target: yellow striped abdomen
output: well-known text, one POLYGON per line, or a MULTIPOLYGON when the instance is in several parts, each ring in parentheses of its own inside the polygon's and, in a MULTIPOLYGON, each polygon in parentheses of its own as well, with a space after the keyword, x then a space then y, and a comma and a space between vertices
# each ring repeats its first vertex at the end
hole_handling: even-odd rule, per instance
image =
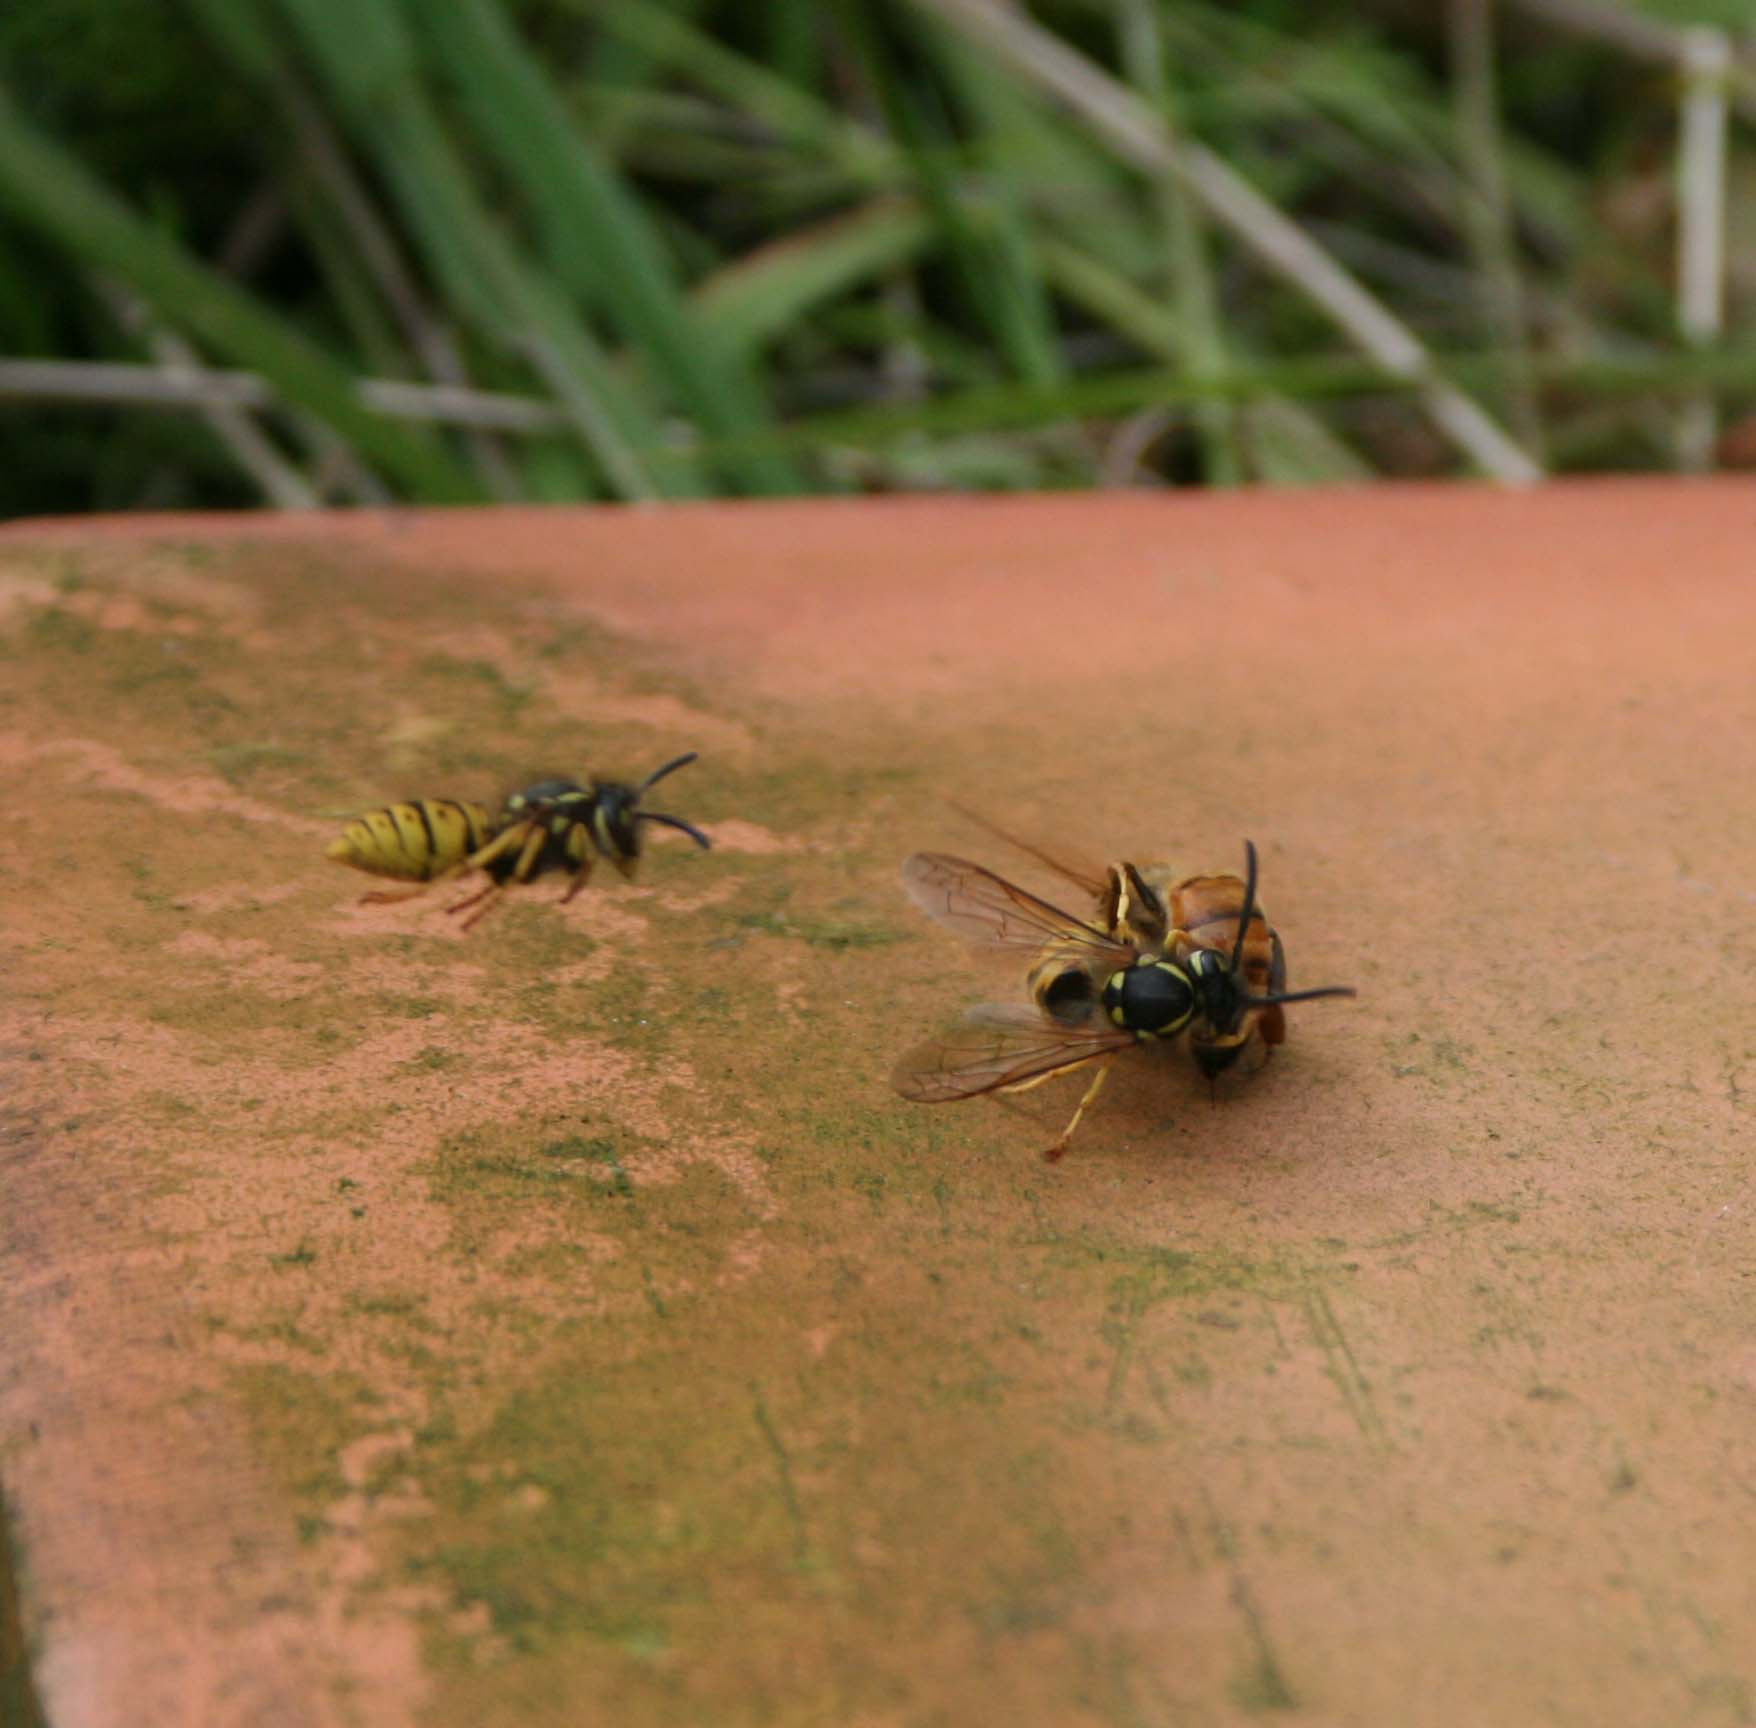
POLYGON ((373 874, 405 880, 428 881, 460 865, 495 835, 501 823, 486 807, 476 803, 442 799, 426 799, 393 804, 366 813, 349 822, 339 837, 326 849, 326 856, 337 862, 373 874))

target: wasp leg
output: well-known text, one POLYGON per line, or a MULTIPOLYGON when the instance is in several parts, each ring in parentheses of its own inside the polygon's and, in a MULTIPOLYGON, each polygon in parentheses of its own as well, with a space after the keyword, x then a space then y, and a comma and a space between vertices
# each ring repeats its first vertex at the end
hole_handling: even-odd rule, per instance
POLYGON ((445 908, 448 915, 454 915, 487 902, 475 915, 465 921, 462 927, 467 930, 491 909, 503 891, 503 885, 490 878, 482 887, 445 908))
MULTIPOLYGON (((505 890, 505 883, 491 882, 486 888, 446 909, 454 913, 481 902, 478 908, 462 921, 460 928, 466 932, 472 929, 494 909, 505 890)), ((529 881, 542 852, 547 837, 542 827, 526 823, 529 832, 509 880, 523 884, 529 881)))
MULTIPOLYGON (((515 823, 435 880, 486 868, 510 851, 526 834, 529 823, 515 823)), ((447 913, 455 913, 470 907, 493 893, 499 885, 490 877, 482 888, 447 907, 447 913)))
POLYGON ((589 881, 593 865, 591 854, 587 853, 580 859, 572 880, 561 898, 560 904, 564 905, 571 901, 589 881))
POLYGON ((472 859, 463 859, 435 872, 425 881, 404 888, 369 891, 360 897, 360 904, 383 904, 396 903, 420 896, 439 884, 457 876, 471 867, 472 859))
POLYGON ((467 857, 455 868, 460 871, 482 869, 508 852, 528 835, 531 825, 527 822, 514 822, 503 832, 467 857))
MULTIPOLYGON (((458 867, 460 871, 481 870, 503 857, 522 841, 525 849, 520 854, 519 865, 523 867, 526 857, 541 847, 541 831, 527 823, 516 823, 469 857, 458 867)), ((463 921, 461 928, 467 931, 490 912, 503 891, 503 884, 490 875, 483 886, 446 907, 447 915, 455 915, 476 906, 480 909, 463 921)), ((520 881, 525 879, 515 868, 514 873, 520 881)))
POLYGON ((537 863, 547 837, 540 825, 530 824, 530 831, 512 872, 512 880, 522 884, 529 881, 537 863))
POLYGON ((396 903, 417 897, 427 892, 432 885, 430 881, 410 887, 392 890, 379 890, 366 892, 359 897, 358 904, 383 904, 396 903))
POLYGON ((1117 1057, 1118 1052, 1101 1059, 1096 1074, 1069 1123, 1057 1141, 1044 1152, 1045 1159, 1050 1162, 1056 1162, 1064 1155, 1083 1115, 1099 1094, 1117 1057))

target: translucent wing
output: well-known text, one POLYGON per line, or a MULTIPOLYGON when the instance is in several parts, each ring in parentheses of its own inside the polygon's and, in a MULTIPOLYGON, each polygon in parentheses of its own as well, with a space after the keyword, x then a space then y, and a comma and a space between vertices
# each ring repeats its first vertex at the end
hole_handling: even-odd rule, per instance
POLYGON ((1125 968, 1139 958, 1139 950, 1115 941, 1095 927, 1051 905, 980 866, 944 853, 915 853, 902 866, 903 885, 916 905, 950 930, 983 948, 1039 954, 1049 943, 1073 943, 1087 950, 1094 963, 1110 969, 1125 968))
POLYGON ((926 1042, 907 1053, 892 1071, 892 1086, 902 1097, 921 1102, 945 1102, 971 1097, 1050 1076, 1136 1044, 1135 1034, 1098 1023, 1076 1028, 1051 1020, 1032 1007, 989 1005, 972 1010, 964 1023, 943 1037, 926 1042))
POLYGON ((1108 889, 1107 872, 1103 867, 1077 854, 1053 853, 998 826, 965 805, 948 799, 950 807, 971 824, 1036 861, 1080 889, 1085 895, 1095 900, 1104 896, 1108 889))

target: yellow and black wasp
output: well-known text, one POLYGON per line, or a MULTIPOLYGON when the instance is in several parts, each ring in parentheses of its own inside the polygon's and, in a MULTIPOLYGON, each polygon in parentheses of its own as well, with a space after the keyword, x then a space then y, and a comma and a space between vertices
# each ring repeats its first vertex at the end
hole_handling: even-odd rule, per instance
POLYGON ((642 808, 643 797, 661 779, 698 759, 691 751, 663 765, 637 785, 594 779, 584 784, 564 778, 544 779, 510 794, 494 815, 481 805, 449 800, 421 800, 388 806, 354 819, 327 849, 327 857, 365 872, 421 883, 416 888, 368 893, 366 902, 397 901, 425 891, 426 884, 478 870, 488 878, 481 888, 445 908, 449 914, 467 913, 462 928, 469 929, 487 915, 507 887, 559 868, 572 878, 561 900, 565 904, 588 882, 596 858, 605 857, 624 878, 633 878, 641 855, 643 824, 658 824, 682 831, 704 850, 712 845, 707 835, 683 818, 642 808))
POLYGON ((1356 994, 1346 986, 1287 992, 1284 949, 1256 902, 1257 856, 1246 841, 1247 876, 1171 877, 1167 866, 1116 865, 1102 883, 1036 854, 1095 894, 1097 923, 1077 918, 974 863, 939 853, 917 853, 903 863, 904 885, 916 904, 943 925, 981 947, 1031 956, 1031 1004, 979 1006, 955 1031, 910 1050, 892 1073, 894 1089, 915 1102, 945 1102, 993 1092, 1026 1090, 1062 1073, 1093 1066, 1097 1072, 1067 1127, 1044 1155, 1058 1160, 1121 1053, 1187 1034, 1198 1067, 1211 1077, 1230 1065, 1258 1032, 1266 1045, 1284 1039, 1283 1003, 1356 994))

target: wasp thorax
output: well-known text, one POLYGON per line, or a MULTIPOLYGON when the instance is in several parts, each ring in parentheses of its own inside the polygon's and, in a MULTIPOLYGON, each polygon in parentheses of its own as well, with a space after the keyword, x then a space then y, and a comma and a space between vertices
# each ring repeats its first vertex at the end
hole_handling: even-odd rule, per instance
POLYGON ((1139 964, 1112 974, 1106 983, 1103 998, 1105 1009, 1113 1024, 1145 1036, 1168 1036, 1182 1029, 1194 1011, 1196 997, 1189 978, 1182 969, 1164 960, 1139 964))

